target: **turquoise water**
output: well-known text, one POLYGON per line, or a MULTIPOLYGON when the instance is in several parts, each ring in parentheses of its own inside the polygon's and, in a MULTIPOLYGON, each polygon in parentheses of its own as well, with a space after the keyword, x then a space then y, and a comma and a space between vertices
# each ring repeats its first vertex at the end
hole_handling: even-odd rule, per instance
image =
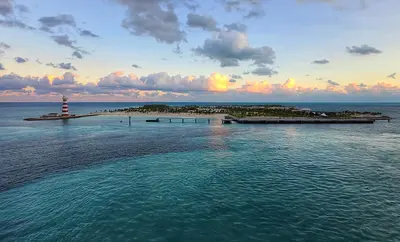
MULTIPOLYGON (((0 145, 0 241, 400 241, 400 121, 396 120, 359 125, 223 125, 217 120, 211 123, 145 123, 143 118, 136 118, 129 128, 126 117, 93 117, 68 121, 34 122, 22 122, 21 118, 38 113, 55 111, 59 104, 0 104, 0 145)), ((349 109, 380 111, 394 117, 400 117, 400 104, 297 104, 298 106, 332 110, 349 109)), ((70 109, 82 113, 99 109, 105 105, 111 108, 126 104, 72 104, 70 109)))

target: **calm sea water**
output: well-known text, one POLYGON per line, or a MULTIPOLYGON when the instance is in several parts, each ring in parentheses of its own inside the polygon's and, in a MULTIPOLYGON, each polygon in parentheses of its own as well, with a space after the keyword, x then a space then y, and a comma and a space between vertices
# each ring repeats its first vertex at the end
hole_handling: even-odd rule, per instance
MULTIPOLYGON (((143 118, 136 118, 130 127, 125 117, 92 117, 67 121, 23 122, 21 118, 38 116, 44 113, 60 112, 61 105, 57 103, 0 103, 0 241, 221 241, 400 241, 400 119, 360 125, 221 125, 219 119, 211 123, 145 123, 143 118)), ((379 111, 396 118, 400 118, 400 104, 383 103, 377 104, 352 104, 302 103, 293 105, 320 110, 357 110, 379 111)), ((70 113, 84 113, 100 110, 141 105, 136 103, 70 103, 70 113)))

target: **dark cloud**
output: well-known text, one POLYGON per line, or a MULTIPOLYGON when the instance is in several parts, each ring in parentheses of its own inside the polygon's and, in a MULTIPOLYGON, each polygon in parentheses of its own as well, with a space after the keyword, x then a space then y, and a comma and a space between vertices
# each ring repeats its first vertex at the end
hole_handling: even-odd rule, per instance
POLYGON ((67 25, 72 27, 76 27, 76 23, 74 18, 72 15, 66 14, 59 14, 61 15, 47 17, 43 17, 39 19, 38 20, 44 28, 51 28, 56 27, 62 25, 67 25))
POLYGON ((159 42, 171 44, 186 41, 186 33, 180 30, 180 26, 177 14, 175 12, 174 6, 169 1, 161 0, 114 0, 122 5, 127 7, 127 15, 121 25, 132 34, 138 36, 149 36, 154 38, 159 42))
POLYGON ((68 35, 60 35, 56 36, 52 36, 52 39, 57 43, 60 45, 69 47, 75 49, 77 48, 73 45, 77 42, 72 40, 71 40, 68 35))
POLYGON ((56 64, 52 63, 48 63, 45 65, 50 66, 56 68, 67 70, 76 70, 74 71, 78 70, 70 63, 60 63, 56 64))
POLYGON ((36 59, 36 63, 41 64, 43 63, 38 59, 36 59))
POLYGON ((83 58, 82 54, 77 51, 74 51, 72 54, 72 56, 78 58, 78 59, 82 59, 83 58))
POLYGON ((252 71, 252 74, 260 76, 271 76, 277 74, 277 71, 273 70, 272 68, 266 67, 260 67, 256 68, 256 69, 252 71))
POLYGON ((13 12, 13 3, 12 5, 13 1, 11 0, 0 0, 0 15, 4 16, 11 15, 13 12))
POLYGON ((230 76, 234 79, 243 79, 241 75, 231 74, 230 76))
POLYGON ((393 73, 387 76, 389 78, 396 79, 396 74, 398 73, 393 73))
POLYGON ((3 64, 0 63, 0 70, 5 70, 5 66, 4 68, 3 64))
POLYGON ((55 32, 53 30, 48 27, 45 27, 43 26, 39 28, 39 30, 49 33, 53 34, 55 32))
POLYGON ((326 82, 330 85, 335 86, 339 86, 340 84, 331 80, 329 80, 326 82))
POLYGON ((232 24, 227 24, 223 26, 229 31, 234 31, 243 32, 243 33, 247 31, 247 26, 245 24, 239 23, 230 23, 232 24))
POLYGON ((239 61, 253 61, 253 64, 260 67, 264 67, 268 64, 273 64, 275 60, 275 51, 271 48, 267 46, 257 47, 251 47, 248 42, 248 38, 246 34, 235 31, 229 31, 221 30, 215 38, 211 39, 206 39, 203 45, 192 50, 199 55, 205 56, 213 60, 219 61, 221 67, 234 66, 239 66, 239 61))
POLYGON ((133 64, 132 67, 137 68, 141 68, 139 65, 135 64, 133 64))
POLYGON ((97 38, 100 36, 98 35, 97 35, 88 30, 81 30, 80 32, 80 36, 90 37, 97 38))
POLYGON ((373 47, 366 45, 360 45, 362 46, 358 46, 346 47, 347 52, 351 54, 361 55, 365 55, 376 54, 382 53, 383 52, 373 47))
POLYGON ((320 77, 318 78, 315 79, 321 81, 325 78, 320 77))
POLYGON ((322 60, 316 60, 311 63, 315 64, 326 64, 331 63, 329 61, 325 59, 320 59, 322 60))
POLYGON ((10 49, 11 47, 11 46, 3 42, 0 42, 0 49, 10 49))
POLYGON ((363 88, 367 87, 367 85, 363 83, 362 83, 358 85, 359 87, 363 88))
POLYGON ((7 19, 5 20, 0 20, 0 26, 6 27, 9 28, 18 28, 28 30, 34 30, 37 29, 26 24, 19 20, 13 19, 15 20, 7 19))
POLYGON ((260 18, 264 16, 265 16, 265 11, 263 9, 259 8, 260 9, 253 9, 247 13, 244 17, 249 19, 250 18, 260 18))
POLYGON ((187 16, 187 24, 189 27, 196 28, 200 28, 207 31, 216 31, 217 29, 216 25, 217 25, 216 21, 215 20, 212 16, 207 16, 201 15, 194 13, 189 13, 187 16))
POLYGON ((58 36, 53 36, 51 37, 57 44, 71 48, 76 51, 71 55, 79 58, 79 55, 81 58, 83 54, 89 54, 89 52, 75 46, 76 41, 70 39, 68 35, 56 35, 58 36))
POLYGON ((28 59, 26 58, 19 57, 15 57, 14 60, 18 63, 24 63, 28 61, 28 59))
POLYGON ((232 83, 236 83, 236 80, 234 79, 230 79, 229 82, 232 83))
POLYGON ((100 78, 97 86, 102 90, 125 90, 130 89, 145 90, 178 91, 184 92, 193 91, 207 91, 208 85, 207 78, 202 76, 194 79, 191 77, 183 77, 180 75, 170 76, 164 72, 160 72, 158 73, 154 73, 147 76, 143 76, 139 78, 133 75, 127 76, 123 76, 118 73, 113 73, 107 76, 100 78))

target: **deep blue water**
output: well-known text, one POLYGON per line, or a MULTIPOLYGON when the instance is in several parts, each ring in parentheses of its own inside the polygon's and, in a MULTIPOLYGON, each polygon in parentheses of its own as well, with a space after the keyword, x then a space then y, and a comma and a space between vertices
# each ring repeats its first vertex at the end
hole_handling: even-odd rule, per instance
MULTIPOLYGON (((222 125, 218 119, 210 123, 145 123, 143 118, 136 118, 130 127, 125 117, 93 117, 65 121, 23 122, 23 117, 32 117, 51 112, 60 112, 61 103, 0 103, 0 241, 400 241, 400 120, 379 121, 374 124, 316 125, 222 125)), ((347 110, 376 111, 400 119, 400 103, 288 103, 296 106, 329 111, 347 110)), ((140 105, 136 103, 70 103, 70 113, 82 113, 140 105)), ((172 105, 185 105, 188 103, 176 103, 172 105)))

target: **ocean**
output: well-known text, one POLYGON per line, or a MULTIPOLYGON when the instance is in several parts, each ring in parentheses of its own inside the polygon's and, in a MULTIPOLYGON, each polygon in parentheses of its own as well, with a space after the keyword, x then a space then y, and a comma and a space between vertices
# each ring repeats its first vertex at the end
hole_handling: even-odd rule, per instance
MULTIPOLYGON (((327 111, 352 110, 381 112, 394 118, 391 122, 378 121, 374 124, 331 124, 269 125, 223 124, 218 120, 195 123, 146 123, 144 118, 135 117, 129 127, 127 117, 100 116, 64 121, 24 122, 22 118, 35 117, 52 112, 61 112, 61 103, 0 103, 0 241, 191 241, 264 241, 400 241, 400 103, 285 103, 288 105, 327 111)), ((90 112, 143 105, 143 103, 69 103, 70 113, 82 114, 90 112)), ((190 103, 168 103, 172 105, 186 105, 190 103)))

